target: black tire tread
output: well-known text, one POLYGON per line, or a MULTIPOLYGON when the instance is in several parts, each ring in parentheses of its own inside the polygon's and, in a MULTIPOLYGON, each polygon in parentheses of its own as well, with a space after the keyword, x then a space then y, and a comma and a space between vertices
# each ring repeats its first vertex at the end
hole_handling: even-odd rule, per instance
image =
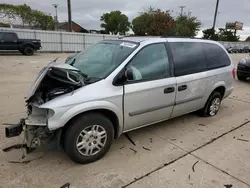
POLYGON ((34 54, 34 48, 30 46, 25 46, 22 51, 23 51, 24 55, 30 56, 34 54), (32 52, 31 53, 27 53, 27 49, 32 49, 32 52))

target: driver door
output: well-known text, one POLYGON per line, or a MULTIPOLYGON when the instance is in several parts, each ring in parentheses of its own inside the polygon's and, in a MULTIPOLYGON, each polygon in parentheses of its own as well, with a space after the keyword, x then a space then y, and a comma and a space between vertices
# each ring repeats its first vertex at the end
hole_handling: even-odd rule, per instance
POLYGON ((132 80, 128 80, 124 87, 124 131, 126 131, 150 124, 167 119, 169 118, 172 112, 175 100, 176 92, 176 79, 170 76, 170 65, 166 48, 164 43, 156 43, 158 44, 153 44, 143 47, 137 54, 130 62, 127 67, 127 69, 131 69, 134 75, 132 80))

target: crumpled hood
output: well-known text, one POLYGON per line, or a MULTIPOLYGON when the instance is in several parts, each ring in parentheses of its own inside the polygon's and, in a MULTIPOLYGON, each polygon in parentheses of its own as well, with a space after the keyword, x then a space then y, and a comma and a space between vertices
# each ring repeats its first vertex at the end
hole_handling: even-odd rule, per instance
POLYGON ((27 96, 25 98, 26 103, 33 95, 34 95, 40 84, 49 70, 54 67, 55 68, 67 70, 73 70, 78 71, 80 70, 76 68, 68 64, 67 64, 60 62, 54 62, 54 61, 50 63, 46 66, 39 72, 37 77, 35 81, 33 83, 28 92, 27 96))

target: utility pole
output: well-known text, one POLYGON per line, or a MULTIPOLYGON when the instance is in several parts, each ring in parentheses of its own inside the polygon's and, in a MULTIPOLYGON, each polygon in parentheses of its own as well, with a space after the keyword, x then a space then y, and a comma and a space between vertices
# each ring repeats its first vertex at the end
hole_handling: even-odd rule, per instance
POLYGON ((179 7, 181 10, 181 14, 179 15, 183 16, 183 9, 187 6, 179 6, 179 7))
POLYGON ((69 32, 72 32, 72 23, 71 10, 71 0, 67 0, 68 10, 68 28, 69 32))
POLYGON ((53 5, 55 9, 56 16, 55 17, 56 26, 56 30, 58 30, 58 17, 57 10, 58 4, 53 4, 53 5))
POLYGON ((216 21, 218 12, 219 0, 217 0, 216 5, 214 16, 213 27, 211 28, 215 29, 216 21))

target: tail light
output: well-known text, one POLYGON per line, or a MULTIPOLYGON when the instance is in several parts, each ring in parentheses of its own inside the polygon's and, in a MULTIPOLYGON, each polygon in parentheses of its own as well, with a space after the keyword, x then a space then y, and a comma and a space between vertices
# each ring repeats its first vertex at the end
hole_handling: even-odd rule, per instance
POLYGON ((236 77, 236 70, 237 69, 233 68, 232 73, 234 80, 236 77))

